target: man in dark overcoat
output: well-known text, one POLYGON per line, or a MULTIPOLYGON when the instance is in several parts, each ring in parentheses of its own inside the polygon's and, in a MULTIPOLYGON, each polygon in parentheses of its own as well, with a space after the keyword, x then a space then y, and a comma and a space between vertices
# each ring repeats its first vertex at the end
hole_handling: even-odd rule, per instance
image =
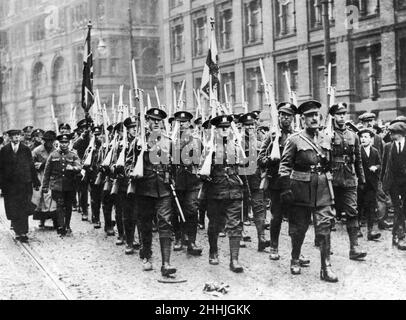
POLYGON ((34 207, 31 201, 33 191, 33 187, 39 189, 40 183, 37 177, 30 149, 29 147, 21 143, 21 134, 20 130, 8 130, 8 134, 10 138, 10 142, 0 150, 0 185, 4 198, 4 203, 7 219, 11 221, 12 226, 16 235, 16 239, 22 242, 28 242, 28 216, 33 213, 34 207))

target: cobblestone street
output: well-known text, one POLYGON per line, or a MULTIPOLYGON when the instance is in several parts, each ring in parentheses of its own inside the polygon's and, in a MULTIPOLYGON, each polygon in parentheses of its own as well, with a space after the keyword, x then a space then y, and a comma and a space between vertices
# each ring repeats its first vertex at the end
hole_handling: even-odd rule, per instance
POLYGON ((4 215, 3 201, 1 201, 0 256, 0 299, 66 299, 65 291, 70 299, 237 299, 245 300, 262 299, 403 299, 406 294, 405 261, 406 253, 392 248, 390 231, 384 231, 382 240, 378 242, 366 242, 365 237, 359 241, 368 251, 366 262, 355 262, 348 259, 348 237, 342 224, 338 224, 332 240, 332 264, 339 277, 338 284, 329 284, 319 280, 319 252, 313 245, 314 236, 313 229, 309 229, 303 249, 303 253, 312 260, 309 268, 303 268, 301 276, 292 276, 289 271, 290 255, 290 246, 286 223, 284 223, 280 244, 281 261, 270 261, 267 253, 256 252, 255 226, 245 227, 253 241, 247 244, 247 248, 240 249, 241 262, 245 268, 243 274, 235 274, 228 270, 228 238, 220 238, 220 266, 212 266, 208 264, 208 244, 205 230, 199 230, 199 242, 205 248, 202 257, 189 257, 186 252, 173 252, 172 257, 173 264, 178 267, 178 278, 185 278, 188 282, 177 284, 162 284, 157 281, 160 277, 160 254, 157 234, 154 234, 154 270, 150 272, 141 272, 141 261, 137 253, 131 256, 124 255, 124 247, 115 246, 115 237, 106 237, 103 229, 95 230, 90 222, 82 222, 78 213, 74 211, 72 225, 73 235, 61 239, 54 230, 38 230, 38 222, 30 220, 30 241, 28 245, 17 244, 9 232, 9 224, 4 215), (227 283, 230 287, 230 293, 217 297, 203 292, 204 283, 214 281, 227 283), (34 259, 22 247, 27 246, 30 252, 39 260, 42 267, 35 263, 34 259))

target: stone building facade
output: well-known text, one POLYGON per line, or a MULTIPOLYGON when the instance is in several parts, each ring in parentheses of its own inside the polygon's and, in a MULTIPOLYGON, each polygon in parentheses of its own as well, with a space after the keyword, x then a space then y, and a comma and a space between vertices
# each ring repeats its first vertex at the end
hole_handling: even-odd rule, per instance
POLYGON ((115 93, 117 106, 119 86, 125 84, 124 103, 128 103, 128 91, 131 85, 130 70, 130 29, 129 8, 131 8, 134 57, 136 61, 139 85, 152 93, 155 85, 159 55, 159 0, 0 0, 0 61, 2 81, 1 125, 2 130, 12 127, 21 127, 29 124, 47 129, 52 127, 50 107, 53 103, 58 123, 68 121, 72 104, 77 105, 78 119, 83 113, 81 106, 81 88, 83 61, 83 50, 88 21, 92 20, 92 47, 94 58, 94 88, 99 90, 102 103, 106 103, 107 107, 111 108, 112 93, 115 93))
MULTIPOLYGON (((187 109, 193 110, 196 105, 192 88, 199 88, 208 45, 207 38, 210 16, 215 18, 222 82, 226 86, 237 111, 242 111, 242 85, 244 85, 245 95, 250 110, 263 108, 263 91, 258 59, 263 58, 267 75, 274 84, 277 101, 288 100, 288 92, 284 74, 288 72, 292 89, 296 91, 299 102, 312 98, 326 102, 324 67, 324 41, 321 0, 171 0, 162 2, 163 21, 161 39, 163 78, 163 86, 168 101, 173 101, 174 90, 178 92, 182 80, 186 78, 186 90, 184 98, 187 109)), ((377 0, 328 0, 330 25, 332 72, 332 82, 336 89, 336 100, 349 102, 353 118, 365 111, 376 112, 384 121, 406 111, 406 0, 381 1, 377 0)))

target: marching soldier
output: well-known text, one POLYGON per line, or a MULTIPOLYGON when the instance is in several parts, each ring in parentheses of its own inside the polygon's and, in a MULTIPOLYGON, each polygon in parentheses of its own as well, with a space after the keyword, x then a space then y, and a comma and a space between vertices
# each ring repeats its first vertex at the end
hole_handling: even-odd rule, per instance
POLYGON ((29 125, 30 126, 27 126, 22 129, 23 133, 23 136, 22 143, 30 148, 32 151, 31 146, 33 142, 32 143, 32 138, 33 126, 29 125))
POLYGON ((88 181, 90 188, 90 199, 92 216, 91 220, 95 229, 101 228, 100 217, 101 202, 102 192, 102 184, 96 184, 97 174, 98 174, 101 160, 100 156, 102 149, 102 127, 98 126, 93 127, 92 132, 95 138, 92 155, 91 163, 89 167, 83 167, 86 177, 84 178, 88 181))
POLYGON ((264 201, 264 190, 260 188, 261 180, 261 173, 256 163, 257 161, 257 153, 258 141, 256 135, 255 120, 258 116, 254 113, 247 113, 240 117, 239 120, 245 130, 245 143, 246 157, 248 158, 248 162, 244 171, 245 174, 240 176, 244 183, 243 206, 244 216, 248 216, 248 211, 250 207, 252 208, 254 221, 257 230, 258 242, 258 252, 264 252, 265 248, 270 246, 270 241, 265 238, 265 230, 266 208, 264 201), (256 168, 255 172, 251 170, 252 166, 256 168), (252 159, 251 155, 255 155, 254 159, 252 159))
POLYGON ((289 228, 289 233, 292 243, 291 273, 296 275, 301 273, 299 257, 311 215, 312 214, 316 237, 320 245, 321 263, 320 279, 330 282, 337 282, 338 280, 332 269, 330 261, 330 235, 332 223, 334 216, 334 196, 332 184, 332 178, 329 166, 329 151, 325 145, 325 135, 318 131, 320 124, 320 112, 321 104, 316 101, 306 101, 299 106, 298 111, 305 126, 304 130, 289 137, 282 155, 279 171, 279 181, 281 189, 280 197, 282 202, 292 204, 288 212, 289 228))
MULTIPOLYGON (((288 217, 289 207, 289 203, 282 203, 281 198, 282 185, 280 177, 278 173, 280 164, 280 159, 271 159, 270 155, 274 141, 274 137, 273 134, 268 134, 261 147, 258 159, 259 166, 265 170, 266 177, 264 177, 266 184, 265 188, 269 191, 271 202, 271 213, 272 215, 270 228, 271 244, 270 260, 279 260, 280 256, 278 252, 279 242, 279 238, 283 217, 288 217)), ((287 140, 293 133, 292 124, 297 110, 296 106, 288 102, 282 102, 277 106, 279 118, 278 120, 281 131, 281 136, 278 141, 281 155, 282 154, 287 140)), ((300 255, 299 260, 300 265, 305 266, 311 262, 300 255)))
POLYGON ((58 226, 57 233, 62 236, 72 232, 70 225, 72 209, 73 199, 75 195, 74 183, 75 175, 79 173, 81 169, 80 159, 76 153, 69 150, 69 145, 71 137, 72 136, 65 134, 58 136, 59 145, 58 149, 51 153, 46 163, 42 186, 43 193, 47 193, 50 189, 52 193, 52 198, 57 202, 57 220, 58 226))
POLYGON ((216 148, 214 153, 210 177, 201 176, 205 180, 207 196, 207 213, 209 220, 208 231, 209 245, 210 249, 209 254, 209 264, 214 265, 219 265, 218 252, 218 235, 222 228, 224 220, 226 221, 226 230, 229 237, 230 253, 230 270, 236 273, 242 273, 243 269, 238 260, 243 227, 242 220, 243 183, 239 175, 239 166, 235 161, 237 155, 234 141, 227 141, 230 135, 230 127, 234 117, 225 115, 216 117, 211 120, 211 125, 216 126, 216 148), (234 164, 230 163, 228 158, 233 160, 234 164))
MULTIPOLYGON (((88 127, 90 125, 86 119, 81 119, 77 124, 78 132, 79 136, 77 140, 73 144, 73 149, 76 150, 78 156, 81 161, 85 160, 84 159, 85 152, 89 145, 90 141, 90 137, 88 127)), ((77 180, 77 188, 79 200, 79 207, 82 213, 82 221, 88 221, 88 181, 82 179, 82 175, 78 175, 77 180)))
POLYGON ((333 181, 335 200, 335 207, 338 214, 345 213, 346 219, 347 230, 350 242, 350 247, 349 258, 352 260, 358 260, 365 257, 367 253, 359 248, 358 241, 358 230, 357 189, 363 190, 365 183, 365 177, 362 162, 360 145, 358 136, 347 128, 345 123, 345 119, 347 112, 347 107, 346 103, 341 103, 331 106, 329 112, 333 116, 334 134, 332 144, 332 159, 333 181))
POLYGON ((71 126, 67 123, 61 123, 59 126, 59 133, 62 134, 71 134, 71 126))
POLYGON ((180 126, 180 131, 175 144, 175 149, 177 153, 177 157, 175 165, 175 184, 176 190, 180 203, 182 209, 185 216, 185 223, 180 223, 177 216, 174 216, 175 240, 174 250, 182 248, 181 240, 183 237, 182 233, 187 236, 187 252, 192 255, 196 256, 201 255, 203 249, 196 245, 196 239, 198 223, 198 204, 199 206, 198 194, 202 184, 200 179, 197 177, 198 161, 193 163, 194 158, 200 159, 201 140, 193 135, 190 127, 191 125, 190 120, 194 117, 191 113, 184 111, 179 111, 174 114, 175 120, 179 122, 180 126))
POLYGON ((136 180, 136 193, 138 206, 143 209, 139 211, 139 219, 141 235, 141 245, 140 256, 143 261, 143 270, 146 271, 152 270, 151 258, 152 254, 152 221, 155 214, 158 218, 158 228, 160 243, 162 262, 161 273, 163 277, 169 277, 177 271, 175 267, 170 264, 171 246, 174 231, 172 223, 175 212, 173 207, 170 184, 170 180, 171 170, 169 162, 170 142, 162 134, 162 122, 167 116, 163 110, 156 108, 150 108, 147 113, 149 131, 146 138, 147 142, 147 150, 143 154, 143 177, 136 180))

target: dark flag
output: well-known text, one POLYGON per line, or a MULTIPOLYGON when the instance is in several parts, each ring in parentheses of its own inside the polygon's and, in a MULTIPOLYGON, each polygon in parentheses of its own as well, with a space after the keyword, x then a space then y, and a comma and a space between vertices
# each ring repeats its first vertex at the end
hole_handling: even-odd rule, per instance
POLYGON ((88 31, 87 36, 85 42, 83 58, 83 69, 82 92, 82 106, 86 115, 94 102, 93 85, 93 56, 91 48, 91 30, 92 26, 89 21, 88 27, 88 31))
POLYGON ((219 76, 218 53, 216 42, 215 32, 214 25, 214 21, 211 17, 211 35, 210 40, 209 49, 205 65, 203 71, 201 86, 201 91, 206 98, 209 99, 210 93, 209 89, 210 83, 210 75, 212 78, 212 88, 213 92, 217 92, 217 99, 219 94, 219 87, 220 83, 219 76))

